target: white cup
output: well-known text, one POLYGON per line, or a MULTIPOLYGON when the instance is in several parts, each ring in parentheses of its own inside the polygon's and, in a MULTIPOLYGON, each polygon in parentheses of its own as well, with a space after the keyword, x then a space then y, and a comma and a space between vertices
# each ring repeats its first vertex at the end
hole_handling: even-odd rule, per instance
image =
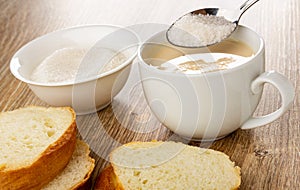
POLYGON ((200 74, 186 74, 175 72, 167 72, 156 68, 150 65, 149 62, 155 60, 167 61, 184 54, 199 53, 199 49, 186 49, 173 46, 168 43, 165 36, 165 31, 157 34, 152 37, 140 47, 138 52, 140 77, 141 77, 144 94, 151 110, 161 123, 177 134, 186 138, 197 140, 213 140, 221 138, 240 128, 243 129, 249 129, 265 125, 275 120, 283 114, 292 104, 295 94, 294 89, 290 81, 282 75, 274 71, 265 71, 265 66, 264 41, 257 33, 246 27, 241 26, 233 33, 232 38, 243 41, 253 49, 254 55, 242 64, 234 68, 200 74), (268 83, 277 88, 280 93, 282 102, 280 108, 272 113, 259 117, 253 117, 253 115, 262 95, 264 83, 268 83))

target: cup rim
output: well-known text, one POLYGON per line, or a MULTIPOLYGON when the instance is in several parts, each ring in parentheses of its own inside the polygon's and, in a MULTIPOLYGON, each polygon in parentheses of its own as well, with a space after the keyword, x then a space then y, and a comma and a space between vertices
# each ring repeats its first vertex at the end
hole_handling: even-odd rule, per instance
MULTIPOLYGON (((141 40, 137 33, 130 29, 130 28, 122 26, 109 24, 92 24, 88 25, 80 25, 72 27, 65 28, 53 31, 38 37, 30 41, 17 50, 12 57, 10 61, 10 70, 13 75, 18 79, 26 83, 31 85, 42 86, 54 86, 52 87, 59 86, 66 86, 79 84, 97 80, 104 77, 115 73, 129 65, 137 55, 139 47, 141 43, 141 40), (96 27, 106 27, 118 29, 123 29, 133 34, 137 41, 136 48, 131 56, 127 58, 127 60, 120 65, 110 70, 91 77, 86 78, 86 79, 70 82, 64 82, 46 83, 33 81, 25 77, 19 73, 18 69, 22 66, 17 59, 19 53, 33 44, 37 42, 42 39, 46 38, 52 35, 66 31, 83 28, 93 28, 96 27)), ((132 46, 128 48, 131 48, 136 46, 132 46)))
POLYGON ((265 45, 263 38, 256 32, 251 28, 243 25, 239 25, 237 29, 237 30, 240 28, 245 29, 255 34, 259 40, 259 47, 255 54, 248 59, 244 61, 243 62, 243 63, 235 67, 229 69, 221 70, 216 71, 193 74, 178 72, 167 72, 163 70, 158 69, 146 63, 143 58, 142 55, 143 50, 146 44, 156 44, 161 45, 168 46, 168 44, 153 42, 149 42, 154 36, 154 35, 149 38, 139 46, 137 55, 139 60, 138 63, 141 66, 149 70, 165 75, 170 76, 185 77, 189 77, 194 78, 192 77, 206 76, 204 77, 212 76, 229 73, 239 69, 243 67, 259 56, 261 53, 262 55, 265 45))

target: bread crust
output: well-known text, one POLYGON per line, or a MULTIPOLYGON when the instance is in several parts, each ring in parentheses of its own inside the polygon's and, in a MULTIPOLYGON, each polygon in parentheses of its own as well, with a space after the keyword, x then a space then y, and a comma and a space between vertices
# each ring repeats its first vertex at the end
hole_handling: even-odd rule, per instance
POLYGON ((100 174, 97 179, 96 182, 94 189, 95 190, 124 190, 124 189, 120 183, 119 183, 117 178, 114 172, 113 168, 111 164, 109 164, 100 174))
POLYGON ((20 168, 12 170, 7 171, 3 170, 0 171, 0 190, 23 190, 30 189, 32 190, 39 189, 46 184, 55 178, 65 167, 68 163, 72 155, 75 148, 76 142, 76 135, 77 131, 76 120, 76 115, 72 108, 67 107, 57 108, 60 109, 68 109, 72 114, 72 123, 61 137, 55 142, 49 145, 47 149, 30 165, 20 168))

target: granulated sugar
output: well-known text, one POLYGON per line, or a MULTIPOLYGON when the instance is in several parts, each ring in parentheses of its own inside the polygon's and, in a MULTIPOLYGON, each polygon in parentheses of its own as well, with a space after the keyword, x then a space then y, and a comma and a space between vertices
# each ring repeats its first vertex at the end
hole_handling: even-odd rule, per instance
POLYGON ((72 82, 83 79, 89 78, 101 73, 104 73, 115 68, 125 62, 127 58, 123 53, 117 53, 114 51, 106 48, 94 49, 91 50, 79 48, 62 48, 64 49, 59 49, 54 52, 42 61, 33 71, 30 79, 36 82, 47 83, 72 82))
POLYGON ((193 14, 187 14, 181 18, 172 26, 168 32, 168 38, 172 43, 180 46, 191 47, 205 46, 213 44, 219 42, 231 34, 231 33, 235 28, 236 24, 231 22, 227 20, 223 17, 211 15, 193 14))

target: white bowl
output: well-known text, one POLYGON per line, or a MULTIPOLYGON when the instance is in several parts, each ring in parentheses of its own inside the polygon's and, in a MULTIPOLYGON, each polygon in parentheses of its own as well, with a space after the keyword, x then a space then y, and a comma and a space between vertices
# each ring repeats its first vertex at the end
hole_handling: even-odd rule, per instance
POLYGON ((81 26, 62 30, 50 33, 34 40, 25 45, 19 50, 15 54, 11 60, 10 65, 10 69, 13 75, 18 79, 28 84, 31 90, 42 100, 52 106, 72 106, 75 110, 77 114, 85 114, 94 112, 107 106, 115 95, 120 91, 126 82, 130 72, 131 64, 137 53, 138 46, 140 42, 139 37, 132 31, 128 29, 109 25, 90 25, 88 26, 81 26), (30 79, 33 70, 47 57, 57 50, 68 47, 94 47, 99 46, 111 49, 118 52, 126 50, 126 61, 119 66, 102 74, 97 74, 88 78, 82 78, 73 82, 45 83, 37 82, 30 79))

